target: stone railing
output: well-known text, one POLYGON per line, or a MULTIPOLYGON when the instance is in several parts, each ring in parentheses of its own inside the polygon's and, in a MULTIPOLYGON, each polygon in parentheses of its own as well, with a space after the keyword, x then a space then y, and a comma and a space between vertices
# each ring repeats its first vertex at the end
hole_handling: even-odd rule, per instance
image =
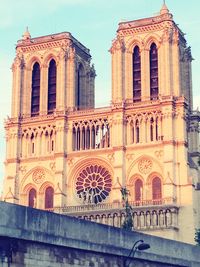
MULTIPOLYGON (((131 201, 129 202, 132 207, 133 228, 139 230, 150 230, 172 228, 178 228, 178 211, 179 209, 175 203, 175 199, 171 198, 165 198, 157 200, 131 201)), ((96 205, 92 204, 83 205, 77 206, 73 206, 59 207, 49 210, 58 213, 78 217, 78 218, 93 221, 99 223, 118 227, 122 226, 126 216, 125 211, 124 204, 121 202, 117 202, 113 203, 104 203, 96 205)))
MULTIPOLYGON (((96 204, 87 204, 74 206, 70 206, 56 207, 51 210, 57 213, 66 214, 67 214, 88 213, 96 211, 115 210, 123 209, 124 207, 124 203, 119 201, 119 202, 108 203, 96 204)), ((162 205, 172 205, 175 203, 175 199, 171 197, 167 197, 169 198, 164 198, 155 200, 151 200, 133 201, 129 201, 129 203, 133 208, 134 209, 136 207, 146 207, 162 205)))

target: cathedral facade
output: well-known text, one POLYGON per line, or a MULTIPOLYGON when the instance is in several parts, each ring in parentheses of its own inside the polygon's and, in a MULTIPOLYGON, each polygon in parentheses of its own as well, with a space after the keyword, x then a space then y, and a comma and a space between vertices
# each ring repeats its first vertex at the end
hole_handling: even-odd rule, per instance
POLYGON ((111 105, 105 108, 94 108, 94 83, 96 75, 89 50, 68 32, 33 38, 27 30, 16 45, 16 55, 12 68, 13 73, 12 106, 11 116, 5 123, 7 148, 5 165, 6 173, 4 181, 3 200, 18 204, 52 211, 119 227, 123 224, 125 213, 120 188, 126 188, 129 192, 129 202, 132 207, 133 229, 151 234, 192 243, 194 239, 194 229, 200 227, 200 159, 199 132, 200 113, 193 110, 191 68, 192 55, 183 33, 176 24, 166 5, 164 3, 159 14, 153 17, 120 23, 110 50, 112 61, 112 98, 111 105))

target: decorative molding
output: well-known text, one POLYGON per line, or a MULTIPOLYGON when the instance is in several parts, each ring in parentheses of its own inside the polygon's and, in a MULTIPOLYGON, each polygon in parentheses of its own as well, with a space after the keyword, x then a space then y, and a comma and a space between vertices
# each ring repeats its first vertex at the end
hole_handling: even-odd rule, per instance
POLYGON ((40 183, 44 182, 45 178, 45 171, 41 168, 36 169, 33 173, 32 176, 33 183, 34 182, 37 184, 42 184, 40 183))
POLYGON ((147 158, 142 158, 138 163, 138 168, 139 172, 146 175, 147 174, 151 172, 153 164, 151 160, 147 158))

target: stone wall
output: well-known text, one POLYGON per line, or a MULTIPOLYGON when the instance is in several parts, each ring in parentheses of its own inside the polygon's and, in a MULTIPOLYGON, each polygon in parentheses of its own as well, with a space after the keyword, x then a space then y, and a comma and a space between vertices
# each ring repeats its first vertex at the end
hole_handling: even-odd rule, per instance
POLYGON ((70 217, 11 204, 0 202, 0 260, 4 261, 3 266, 22 267, 24 266, 29 267, 41 266, 45 267, 86 266, 102 267, 111 266, 124 266, 124 261, 129 253, 134 243, 138 240, 142 239, 152 247, 148 251, 136 252, 134 259, 129 266, 146 266, 153 267, 162 266, 166 267, 175 266, 188 266, 195 267, 200 266, 200 248, 191 245, 147 235, 141 233, 124 231, 124 230, 108 226, 98 224, 70 217), (12 261, 11 265, 7 261, 12 261))

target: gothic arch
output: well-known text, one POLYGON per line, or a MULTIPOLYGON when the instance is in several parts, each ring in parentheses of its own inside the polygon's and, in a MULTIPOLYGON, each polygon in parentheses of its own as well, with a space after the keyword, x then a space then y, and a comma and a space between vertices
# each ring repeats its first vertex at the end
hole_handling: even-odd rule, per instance
POLYGON ((59 61, 58 56, 58 52, 54 50, 50 50, 50 51, 45 52, 43 56, 43 65, 48 67, 51 60, 54 59, 56 63, 56 67, 58 65, 59 61))
POLYGON ((155 177, 159 177, 161 179, 162 185, 164 181, 162 174, 161 176, 161 173, 157 172, 153 172, 148 175, 146 183, 149 185, 153 182, 152 181, 155 177))
POLYGON ((150 50, 151 44, 154 43, 156 44, 157 48, 158 49, 159 49, 161 41, 161 38, 158 34, 154 33, 152 34, 150 34, 145 37, 144 42, 144 46, 145 50, 150 50))
POLYGON ((37 52, 29 56, 26 61, 26 68, 30 70, 34 69, 33 68, 34 63, 35 65, 35 61, 36 63, 37 61, 40 66, 40 70, 42 66, 42 60, 41 55, 37 52))
POLYGON ((29 184, 25 185, 25 187, 24 187, 22 192, 20 193, 27 194, 28 194, 28 193, 32 188, 36 190, 37 192, 37 188, 35 184, 33 183, 27 183, 29 184))
POLYGON ((55 187, 53 183, 48 181, 46 181, 40 186, 39 190, 39 194, 44 194, 47 187, 52 187, 54 190, 54 186, 55 187))
MULTIPOLYGON (((138 158, 133 161, 129 167, 127 171, 127 181, 131 180, 129 179, 135 174, 131 172, 133 171, 135 166, 139 163, 140 160, 145 159, 149 159, 155 167, 151 168, 154 169, 158 170, 158 173, 163 173, 163 169, 161 163, 156 159, 149 155, 144 155, 146 154, 142 155, 138 158)), ((144 174, 145 178, 147 175, 148 174, 144 174)), ((137 171, 138 173, 138 170, 137 171)))
POLYGON ((140 192, 139 194, 141 197, 140 201, 142 199, 144 195, 143 190, 144 192, 145 182, 145 181, 141 174, 137 173, 135 174, 131 177, 129 181, 128 186, 132 200, 134 201, 138 201, 138 199, 136 199, 136 195, 138 195, 138 191, 136 187, 136 183, 137 181, 141 181, 142 185, 142 195, 140 192))
MULTIPOLYGON (((47 178, 48 176, 48 180, 52 182, 54 181, 54 177, 52 172, 46 168, 44 167, 39 166, 35 167, 28 171, 22 179, 19 187, 20 191, 19 189, 20 195, 23 191, 23 187, 27 185, 25 184, 28 179, 31 175, 32 174, 37 170, 43 170, 44 173, 47 173, 47 177, 46 177, 43 179, 45 180, 40 183, 44 182, 47 178)), ((36 184, 33 180, 31 183, 35 184, 36 188, 37 186, 36 184)), ((32 178, 31 179, 32 181, 32 178)))
POLYGON ((147 179, 147 183, 149 195, 148 197, 154 201, 158 201, 159 200, 160 202, 163 197, 163 182, 164 180, 161 174, 156 172, 154 172, 150 174, 147 179), (161 188, 154 188, 155 183, 154 185, 153 183, 154 179, 156 179, 157 177, 160 181, 160 183, 159 187, 161 188))
POLYGON ((134 37, 134 39, 132 38, 129 39, 126 44, 128 54, 129 53, 133 53, 133 50, 135 46, 138 46, 140 51, 141 53, 141 51, 144 47, 143 44, 143 40, 139 37, 134 37))
POLYGON ((134 174, 129 180, 128 186, 129 185, 130 186, 134 186, 135 182, 137 179, 141 179, 144 185, 145 182, 144 179, 142 175, 138 173, 134 174))

